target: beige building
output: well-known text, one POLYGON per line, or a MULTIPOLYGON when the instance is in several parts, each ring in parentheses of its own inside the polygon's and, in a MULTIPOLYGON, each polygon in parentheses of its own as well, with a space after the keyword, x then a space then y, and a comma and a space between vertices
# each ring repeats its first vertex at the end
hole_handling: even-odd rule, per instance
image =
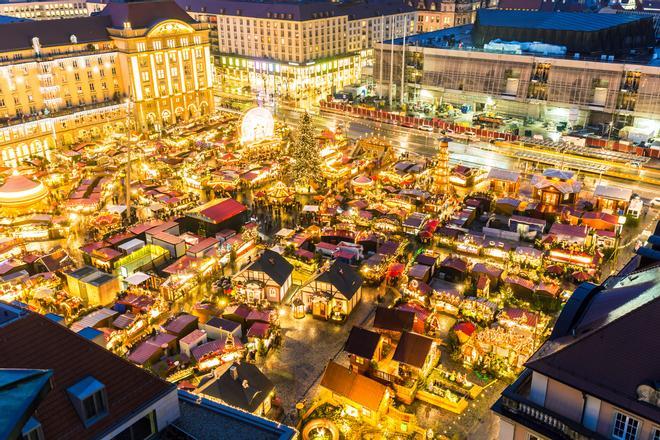
POLYGON ((658 284, 660 269, 656 263, 640 268, 634 259, 621 274, 610 278, 601 286, 585 283, 578 287, 564 308, 549 339, 526 363, 527 368, 513 384, 506 388, 492 409, 500 417, 499 436, 500 440, 574 439, 657 440, 660 436, 660 412, 657 376, 659 364, 660 340, 652 329, 660 313, 660 290, 658 284))
POLYGON ((13 1, 9 0, 0 2, 0 15, 33 20, 47 20, 88 16, 89 14, 85 0, 61 0, 39 1, 13 1))
POLYGON ((229 94, 254 93, 266 98, 277 96, 285 100, 300 102, 304 99, 317 100, 348 85, 355 84, 364 76, 370 76, 373 57, 373 43, 414 33, 416 28, 416 14, 413 8, 398 0, 384 0, 378 3, 344 2, 261 2, 225 0, 216 1, 202 0, 178 0, 180 4, 198 21, 212 23, 211 37, 220 90, 229 94))
POLYGON ((213 110, 212 91, 213 78, 207 25, 196 22, 172 1, 160 0, 151 2, 111 3, 97 16, 42 22, 19 22, 0 25, 0 149, 2 166, 15 166, 30 156, 48 156, 53 148, 100 137, 123 128, 129 116, 134 117, 139 131, 159 130, 170 124, 209 113, 213 110))

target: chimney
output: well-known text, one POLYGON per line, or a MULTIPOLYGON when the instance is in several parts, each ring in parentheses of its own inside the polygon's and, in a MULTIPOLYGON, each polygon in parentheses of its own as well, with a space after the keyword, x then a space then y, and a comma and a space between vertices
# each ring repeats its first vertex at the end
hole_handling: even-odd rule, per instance
POLYGON ((232 365, 230 368, 230 374, 233 380, 238 380, 238 371, 236 365, 232 365))

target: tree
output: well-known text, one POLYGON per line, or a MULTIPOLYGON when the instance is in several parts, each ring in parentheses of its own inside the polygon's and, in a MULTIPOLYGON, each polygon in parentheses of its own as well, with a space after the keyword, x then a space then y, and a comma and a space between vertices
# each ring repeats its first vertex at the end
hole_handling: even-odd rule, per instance
POLYGON ((301 118, 297 140, 291 144, 289 156, 294 160, 289 170, 289 180, 298 185, 303 185, 311 183, 313 181, 320 182, 322 178, 321 165, 321 160, 315 138, 312 125, 311 118, 308 113, 304 113, 301 118))

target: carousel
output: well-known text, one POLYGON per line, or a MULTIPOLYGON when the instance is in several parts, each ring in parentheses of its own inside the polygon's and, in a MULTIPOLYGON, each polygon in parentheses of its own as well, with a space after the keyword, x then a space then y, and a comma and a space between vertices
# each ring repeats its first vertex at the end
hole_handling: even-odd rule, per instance
POLYGON ((277 181, 267 189, 266 194, 269 199, 272 203, 279 204, 283 204, 288 203, 292 201, 292 197, 293 191, 285 183, 281 181, 277 181))
POLYGON ((43 203, 49 192, 42 183, 35 181, 15 172, 14 174, 8 177, 0 188, 0 209, 6 213, 21 214, 35 209, 41 203, 43 203))

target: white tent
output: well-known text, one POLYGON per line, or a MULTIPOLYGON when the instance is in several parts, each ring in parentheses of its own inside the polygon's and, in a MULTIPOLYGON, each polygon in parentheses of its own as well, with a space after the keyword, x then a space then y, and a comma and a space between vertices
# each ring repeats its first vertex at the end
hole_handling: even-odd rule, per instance
POLYGON ((120 215, 126 210, 126 206, 124 205, 107 205, 106 210, 108 212, 112 214, 120 214, 120 215))
POLYGON ((136 272, 123 280, 130 285, 132 285, 136 286, 141 284, 150 278, 151 276, 142 272, 136 272))

